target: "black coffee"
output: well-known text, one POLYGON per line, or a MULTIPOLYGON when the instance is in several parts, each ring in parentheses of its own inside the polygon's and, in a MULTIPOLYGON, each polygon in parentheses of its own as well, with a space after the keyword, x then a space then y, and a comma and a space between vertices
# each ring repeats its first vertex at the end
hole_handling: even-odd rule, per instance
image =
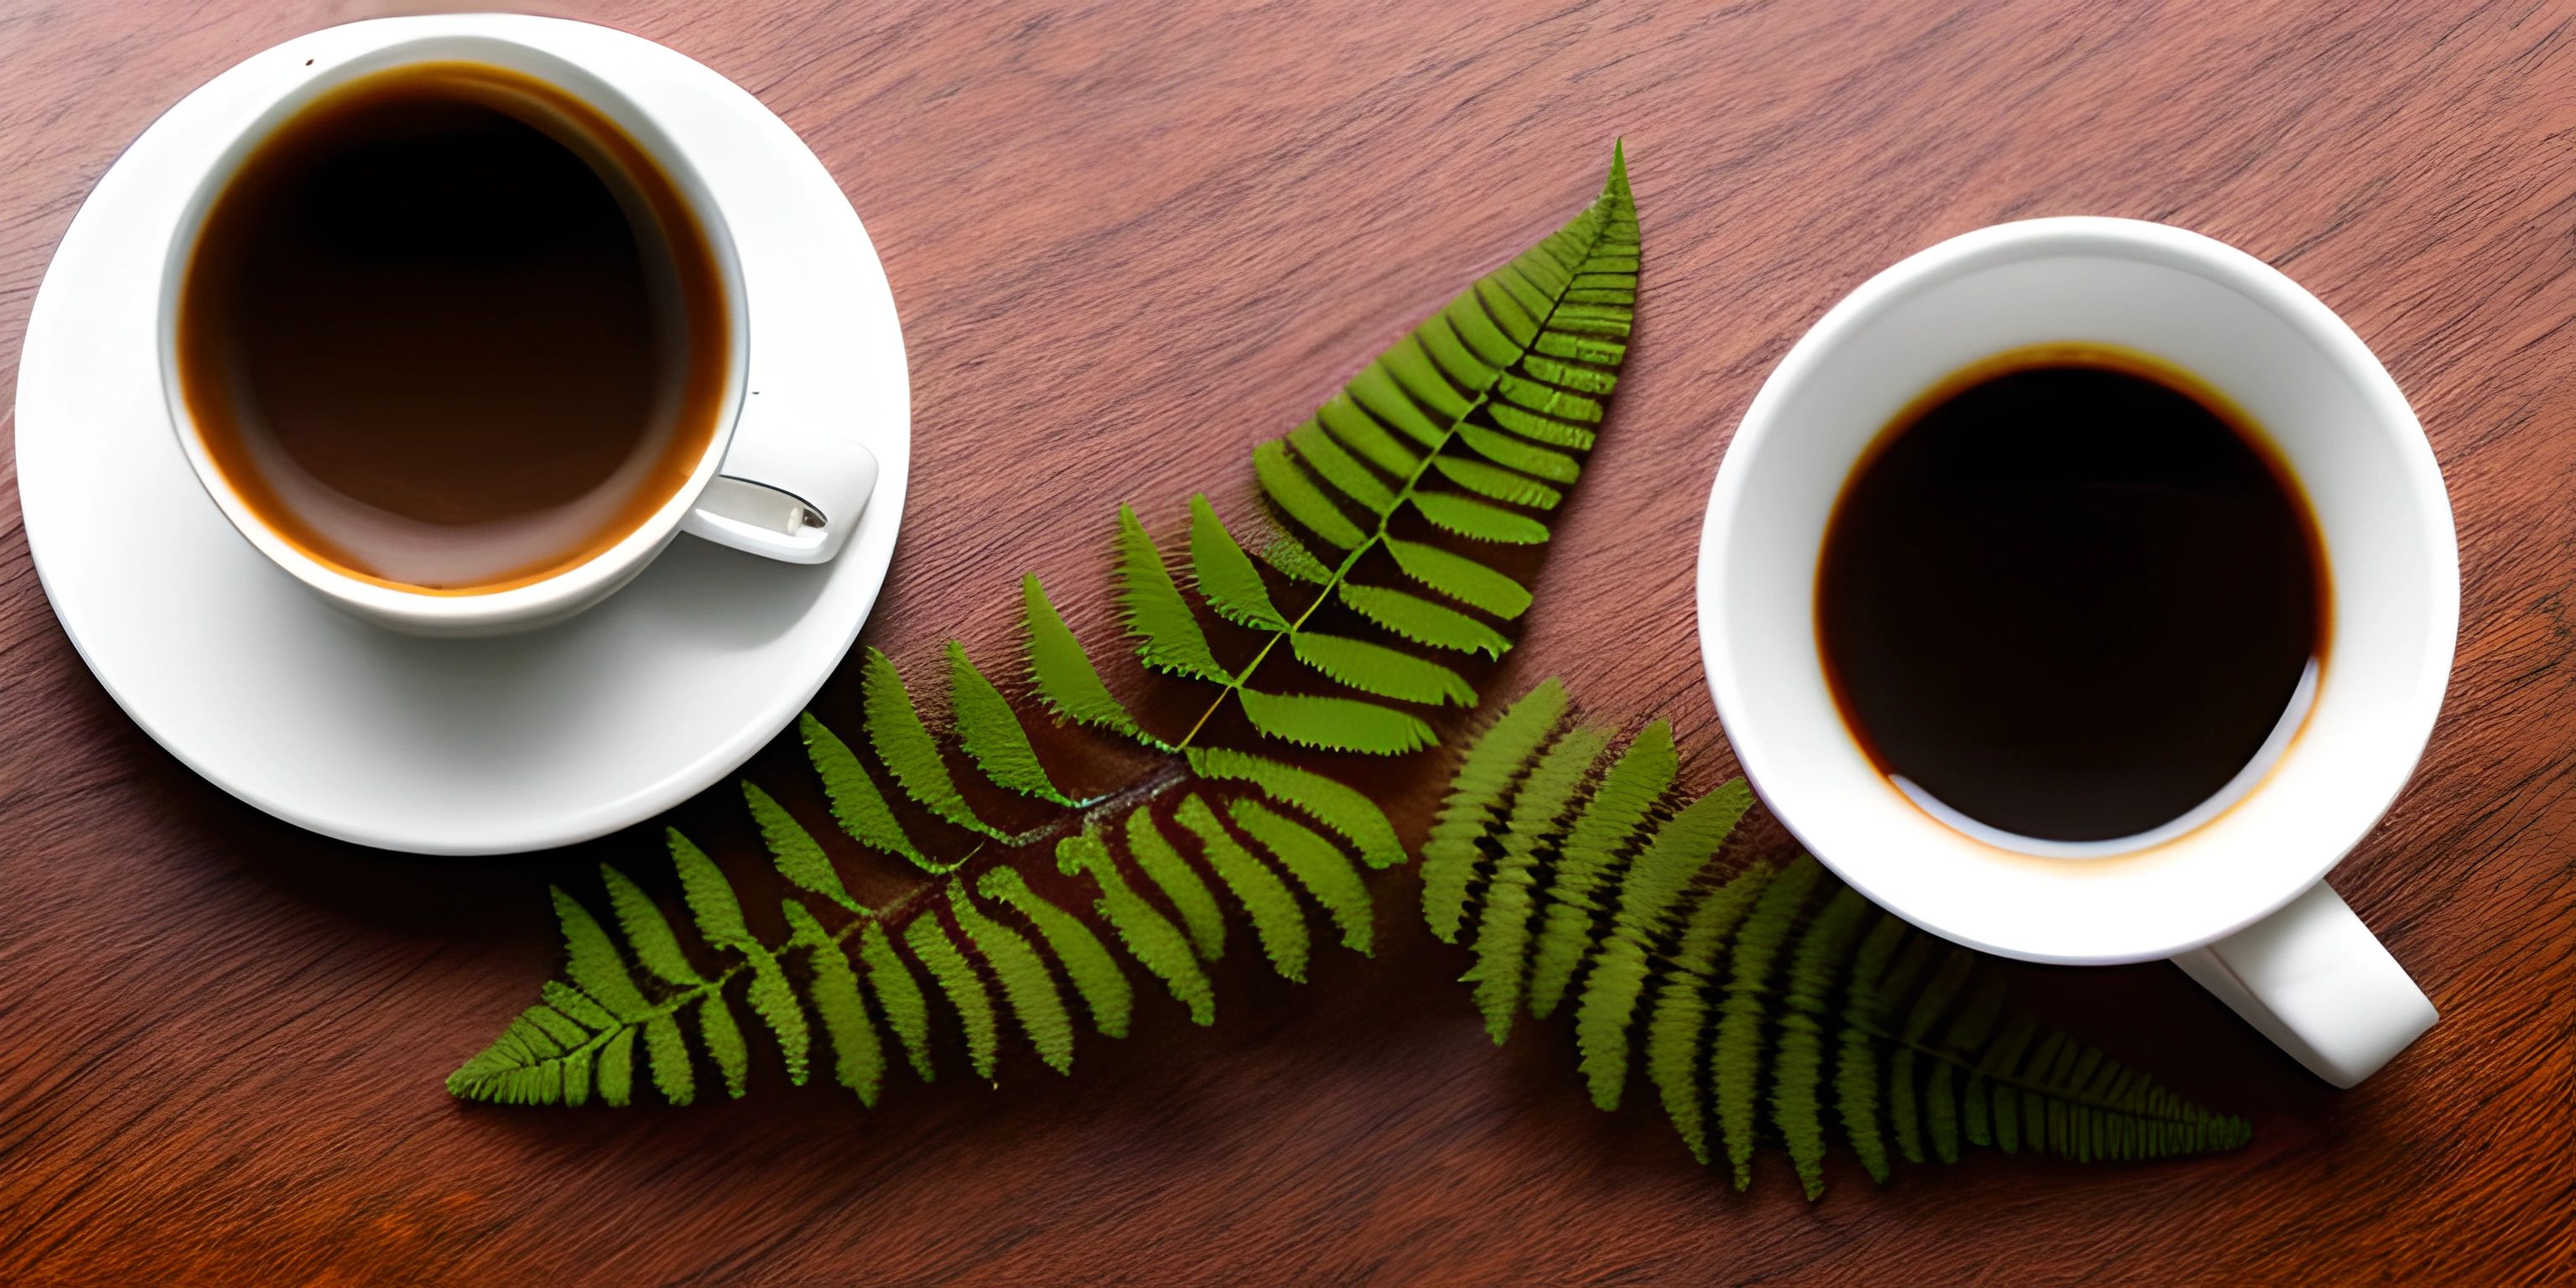
POLYGON ((311 556, 354 575, 424 592, 471 593, 525 584, 587 560, 636 530, 689 479, 716 429, 730 363, 723 285, 707 235, 668 177, 612 121, 557 87, 499 67, 453 61, 388 69, 331 91, 264 138, 214 202, 190 256, 177 323, 180 388, 216 470, 267 527, 311 556))
POLYGON ((2243 416, 2190 378, 2134 355, 2083 346, 2049 346, 2005 355, 1951 377, 1894 420, 1845 486, 1828 523, 1817 589, 1817 629, 1831 688, 1847 723, 1881 771, 1971 819, 2011 833, 2052 841, 2129 837, 2170 822, 2206 801, 2243 770, 2282 721, 2306 668, 2323 661, 2328 583, 2319 538, 2298 487, 2243 416))

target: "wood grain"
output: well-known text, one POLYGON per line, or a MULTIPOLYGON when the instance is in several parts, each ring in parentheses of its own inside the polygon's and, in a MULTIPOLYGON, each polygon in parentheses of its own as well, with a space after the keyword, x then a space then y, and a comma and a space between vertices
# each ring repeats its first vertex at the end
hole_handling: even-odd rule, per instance
MULTIPOLYGON (((756 91, 816 146, 868 220, 902 307, 917 406, 915 497, 871 641, 909 661, 952 633, 996 657, 1024 568, 1095 606, 1106 518, 1121 498, 1170 514, 1193 488, 1242 502, 1247 446, 1282 429, 1401 328, 1590 195, 1610 137, 1627 137, 1649 250, 1638 350, 1602 448, 1547 563, 1529 633, 1492 690, 1561 673, 1596 711, 1674 716, 1697 786, 1733 772, 1696 664, 1689 579, 1706 482, 1748 397, 1789 342, 1845 289, 1914 248, 1996 219, 2079 211, 2167 219, 2239 244, 2290 272, 2348 318, 2414 398, 2454 491, 2467 593, 2455 684, 2419 778, 2336 884, 2441 1005, 2442 1023, 2363 1088, 2339 1094, 2307 1076, 2167 967, 2010 970, 2025 999, 2257 1125, 2248 1151, 2171 1165, 2090 1169, 1989 1153, 1876 1190, 1843 1158, 1812 1208, 1779 1165, 1742 1196, 1694 1165, 1651 1111, 1589 1109, 1561 1030, 1491 1049, 1455 980, 1461 956, 1422 935, 1390 882, 1376 960, 1328 954, 1304 989, 1229 968, 1212 1030, 1152 1007, 1128 1042, 1090 1044, 1069 1080, 1017 1058, 998 1088, 900 1083, 879 1112, 757 1069, 752 1100, 683 1110, 520 1112, 456 1106, 438 1086, 555 968, 543 886, 651 848, 644 829, 563 854, 477 863, 396 858, 303 836, 194 778, 124 720, 75 658, 32 577, 12 487, 0 495, 0 1283, 33 1284, 1116 1282, 2512 1283, 2576 1278, 2576 932, 2576 433, 2576 44, 2572 4, 1963 4, 1500 0, 1470 6, 698 1, 593 12, 697 56, 756 91), (1254 424, 1225 413, 1243 397, 1280 415, 1254 424)), ((362 11, 328 0, 0 0, 0 371, 11 373, 34 286, 79 201, 125 143, 187 89, 260 46, 362 11)), ((738 804, 721 789, 679 815, 736 872, 756 864, 738 804)), ((855 705, 847 674, 817 702, 828 718, 855 705)), ((1417 837, 1430 800, 1417 785, 1397 817, 1417 837)), ((794 781, 783 744, 750 772, 794 781)))

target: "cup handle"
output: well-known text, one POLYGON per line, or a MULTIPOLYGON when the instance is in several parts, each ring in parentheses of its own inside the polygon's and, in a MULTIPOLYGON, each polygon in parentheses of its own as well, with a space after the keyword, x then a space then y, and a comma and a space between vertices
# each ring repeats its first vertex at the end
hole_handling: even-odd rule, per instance
POLYGON ((2430 1027, 2438 1015, 2430 1000, 2351 909, 2322 880, 2270 916, 2217 942, 2172 958, 2180 968, 2311 1071, 2336 1086, 2349 1088, 2373 1073, 2430 1027))
POLYGON ((817 564, 831 560, 857 527, 878 479, 879 465, 871 452, 846 433, 784 407, 746 407, 716 475, 683 522, 682 530, 722 545, 790 563, 817 564))

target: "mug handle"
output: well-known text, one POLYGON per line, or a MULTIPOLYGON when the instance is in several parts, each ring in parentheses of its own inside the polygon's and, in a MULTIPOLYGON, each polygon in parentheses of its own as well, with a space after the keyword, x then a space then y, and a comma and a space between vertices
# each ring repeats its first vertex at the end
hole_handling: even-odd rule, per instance
POLYGON ((681 524, 684 531, 722 545, 790 563, 817 564, 831 560, 855 530, 878 480, 879 465, 870 451, 848 435, 789 408, 745 407, 717 474, 681 524))
POLYGON ((2180 968, 2311 1071, 2337 1087, 2349 1088, 2369 1076, 2428 1029, 2438 1016, 2430 1000, 2351 909, 2322 880, 2265 919, 2220 940, 2172 959, 2180 968))

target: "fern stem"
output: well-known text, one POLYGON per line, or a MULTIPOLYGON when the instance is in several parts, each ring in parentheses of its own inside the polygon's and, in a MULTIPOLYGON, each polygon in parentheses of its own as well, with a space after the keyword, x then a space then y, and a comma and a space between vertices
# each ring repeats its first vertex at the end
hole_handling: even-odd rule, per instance
MULTIPOLYGON (((1273 633, 1251 659, 1233 676, 1173 749, 1188 749, 1229 697, 1238 697, 1254 673, 1283 639, 1293 637, 1317 609, 1334 596, 1361 558, 1387 540, 1389 522, 1413 496, 1423 477, 1452 445, 1469 417, 1488 404, 1504 373, 1498 373, 1494 381, 1476 395, 1468 407, 1452 418, 1439 443, 1428 450, 1383 511, 1377 515, 1374 530, 1346 555, 1311 601, 1283 631, 1273 633)), ((1538 334, 1543 335, 1564 304, 1564 292, 1549 304, 1548 314, 1538 320, 1538 334)), ((1605 220, 1583 253, 1588 257, 1609 223, 1605 220)))

